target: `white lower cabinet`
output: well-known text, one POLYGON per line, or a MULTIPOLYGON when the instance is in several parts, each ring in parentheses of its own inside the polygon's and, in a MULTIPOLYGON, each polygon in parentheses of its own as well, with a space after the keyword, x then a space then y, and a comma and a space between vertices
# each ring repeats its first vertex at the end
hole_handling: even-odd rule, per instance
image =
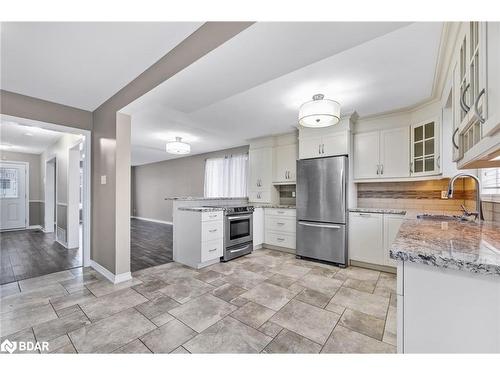
POLYGON ((350 213, 349 232, 349 255, 351 260, 352 260, 375 264, 384 264, 383 241, 383 215, 371 213, 350 213))
POLYGON ((254 249, 260 248, 264 242, 264 209, 259 207, 254 209, 253 218, 253 243, 254 249))
POLYGON ((205 212, 197 211, 189 211, 179 210, 176 215, 176 234, 178 238, 173 254, 174 261, 198 269, 219 262, 220 258, 223 254, 223 214, 222 210, 205 212))
POLYGON ((394 240, 404 219, 404 215, 392 215, 376 213, 371 213, 351 212, 349 224, 349 258, 351 260, 378 265, 396 267, 397 263, 390 258, 389 251, 394 240))
POLYGON ((265 210, 265 238, 264 242, 269 245, 277 246, 290 249, 296 249, 296 209, 266 208, 265 210))

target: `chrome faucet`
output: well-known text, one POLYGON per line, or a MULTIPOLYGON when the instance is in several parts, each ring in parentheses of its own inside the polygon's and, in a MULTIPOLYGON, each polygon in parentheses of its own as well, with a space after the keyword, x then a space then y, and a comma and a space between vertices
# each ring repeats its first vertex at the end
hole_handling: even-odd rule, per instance
POLYGON ((464 216, 472 216, 479 217, 480 220, 484 220, 481 201, 481 184, 479 179, 475 176, 471 174, 467 173, 459 173, 450 179, 448 187, 448 195, 447 193, 448 198, 452 198, 454 190, 454 184, 457 179, 463 177, 469 177, 473 179, 476 183, 476 212, 469 212, 464 209, 464 216))

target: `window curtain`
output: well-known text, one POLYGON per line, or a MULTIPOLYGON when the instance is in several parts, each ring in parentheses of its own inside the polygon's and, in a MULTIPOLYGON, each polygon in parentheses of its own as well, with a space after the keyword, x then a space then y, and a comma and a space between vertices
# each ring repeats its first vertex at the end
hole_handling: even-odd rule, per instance
POLYGON ((239 155, 233 155, 222 158, 210 158, 206 160, 205 170, 204 193, 204 197, 247 197, 248 165, 248 154, 241 154, 239 155))

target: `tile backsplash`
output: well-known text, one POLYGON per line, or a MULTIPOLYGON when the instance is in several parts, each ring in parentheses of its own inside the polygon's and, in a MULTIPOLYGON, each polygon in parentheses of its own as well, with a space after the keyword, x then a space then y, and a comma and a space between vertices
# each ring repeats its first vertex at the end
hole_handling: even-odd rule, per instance
POLYGON ((427 211, 459 211, 461 203, 470 209, 475 209, 475 187, 471 179, 465 179, 456 182, 453 199, 441 199, 442 191, 447 191, 449 179, 440 179, 438 180, 412 181, 410 182, 388 182, 366 183, 357 184, 357 199, 358 207, 375 208, 386 208, 409 209, 427 211))
POLYGON ((296 199, 295 195, 296 191, 296 185, 277 185, 276 188, 278 189, 279 195, 279 203, 283 205, 296 205, 296 199))

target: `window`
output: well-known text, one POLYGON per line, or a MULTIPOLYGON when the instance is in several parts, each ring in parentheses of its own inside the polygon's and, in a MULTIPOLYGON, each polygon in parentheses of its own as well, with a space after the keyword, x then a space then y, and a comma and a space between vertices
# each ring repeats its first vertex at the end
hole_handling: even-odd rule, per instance
POLYGON ((241 154, 239 155, 233 155, 222 158, 210 158, 206 160, 205 172, 204 191, 205 197, 247 197, 247 188, 248 154, 241 154))
POLYGON ((485 168, 487 169, 481 169, 482 195, 492 196, 496 195, 500 197, 500 168, 485 168))
POLYGON ((12 168, 0 167, 0 198, 18 198, 18 169, 12 168))

